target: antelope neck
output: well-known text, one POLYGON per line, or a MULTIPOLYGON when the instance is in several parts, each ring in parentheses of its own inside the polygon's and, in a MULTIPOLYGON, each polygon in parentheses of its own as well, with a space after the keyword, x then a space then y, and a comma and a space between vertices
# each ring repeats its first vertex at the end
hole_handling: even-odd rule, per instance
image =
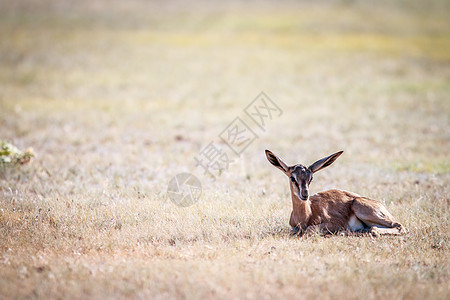
POLYGON ((293 208, 293 216, 295 224, 299 225, 303 228, 302 229, 306 228, 308 221, 311 215, 311 204, 310 200, 304 201, 300 199, 292 192, 291 193, 293 208))

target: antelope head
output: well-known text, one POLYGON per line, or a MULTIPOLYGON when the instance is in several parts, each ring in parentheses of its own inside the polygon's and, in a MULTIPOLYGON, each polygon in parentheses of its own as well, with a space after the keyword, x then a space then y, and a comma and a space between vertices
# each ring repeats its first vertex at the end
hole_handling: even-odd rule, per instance
POLYGON ((299 199, 303 201, 309 201, 309 186, 313 178, 313 174, 318 171, 332 164, 344 151, 340 151, 329 156, 319 160, 307 167, 301 164, 297 164, 292 166, 289 166, 278 157, 269 150, 265 150, 266 156, 269 162, 276 167, 281 170, 284 174, 288 176, 290 181, 290 187, 292 195, 299 199))

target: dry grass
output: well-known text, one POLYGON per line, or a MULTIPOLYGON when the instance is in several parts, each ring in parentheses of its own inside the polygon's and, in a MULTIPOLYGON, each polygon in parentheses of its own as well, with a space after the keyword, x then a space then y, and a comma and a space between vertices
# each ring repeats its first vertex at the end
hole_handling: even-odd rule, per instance
POLYGON ((75 4, 54 1, 0 1, 0 136, 23 149, 33 147, 37 155, 31 163, 18 169, 2 169, 0 175, 0 298, 12 299, 25 298, 200 298, 449 299, 450 91, 450 47, 447 2, 383 2, 375 6, 362 2, 289 3, 236 3, 148 4, 143 1, 102 3, 98 1, 75 4), (337 186, 382 201, 411 232, 403 237, 290 237, 288 219, 291 207, 287 179, 267 162, 263 151, 268 147, 290 163, 307 163, 340 149, 346 152, 333 166, 314 177, 312 193, 337 186), (195 169, 204 186, 202 200, 187 209, 175 206, 166 195, 167 183, 176 173, 194 170, 194 156, 211 141, 219 142, 219 134, 262 89, 285 111, 282 117, 271 121, 267 129, 215 182, 195 169))

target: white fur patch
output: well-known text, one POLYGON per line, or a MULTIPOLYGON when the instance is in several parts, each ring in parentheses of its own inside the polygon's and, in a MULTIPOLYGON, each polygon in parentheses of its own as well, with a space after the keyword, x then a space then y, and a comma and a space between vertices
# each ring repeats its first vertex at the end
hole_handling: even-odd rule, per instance
POLYGON ((364 229, 364 224, 353 214, 352 214, 349 219, 347 225, 347 229, 351 231, 356 231, 364 229))

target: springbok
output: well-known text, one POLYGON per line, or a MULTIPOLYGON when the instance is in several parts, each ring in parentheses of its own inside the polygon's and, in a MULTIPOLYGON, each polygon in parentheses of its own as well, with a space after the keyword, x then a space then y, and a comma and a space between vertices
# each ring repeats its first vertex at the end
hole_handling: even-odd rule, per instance
POLYGON ((393 218, 384 205, 377 201, 366 198, 350 192, 335 189, 322 192, 309 196, 309 186, 313 178, 314 173, 332 164, 344 151, 341 151, 319 160, 308 167, 300 164, 289 166, 269 150, 265 150, 267 158, 271 164, 278 168, 290 178, 290 186, 293 208, 291 214, 289 223, 294 232, 298 232, 302 234, 309 234, 317 230, 320 234, 335 233, 340 231, 363 232, 368 232, 376 236, 384 234, 402 234, 406 232, 405 228, 393 218))

